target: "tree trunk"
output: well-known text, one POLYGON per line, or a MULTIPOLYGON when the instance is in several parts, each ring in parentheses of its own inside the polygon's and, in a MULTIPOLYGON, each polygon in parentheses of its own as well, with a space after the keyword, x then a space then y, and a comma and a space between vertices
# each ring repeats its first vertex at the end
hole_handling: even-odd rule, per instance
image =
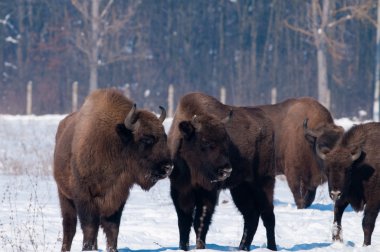
POLYGON ((90 70, 89 89, 89 93, 97 89, 98 87, 98 61, 99 51, 98 46, 99 32, 99 23, 100 19, 99 14, 99 8, 100 0, 92 0, 91 3, 91 31, 90 52, 90 70))
POLYGON ((375 86, 374 95, 373 114, 373 120, 378 122, 379 120, 379 113, 380 107, 379 103, 380 89, 380 0, 378 0, 377 7, 377 25, 376 46, 376 57, 375 78, 375 86))
POLYGON ((315 42, 317 48, 317 52, 318 82, 318 101, 328 109, 330 109, 330 92, 328 87, 327 68, 327 45, 326 38, 325 29, 329 20, 329 0, 323 0, 322 12, 320 18, 318 15, 318 10, 319 0, 313 0, 312 4, 313 26, 313 30, 315 42), (318 20, 321 20, 321 24, 319 24, 318 20))

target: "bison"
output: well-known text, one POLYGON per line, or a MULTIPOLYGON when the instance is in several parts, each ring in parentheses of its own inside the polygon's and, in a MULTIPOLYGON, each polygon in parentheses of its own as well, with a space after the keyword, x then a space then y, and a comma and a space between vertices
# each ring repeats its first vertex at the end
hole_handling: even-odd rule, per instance
MULTIPOLYGON (((310 206, 314 200, 317 187, 326 181, 326 177, 320 168, 319 159, 315 158, 313 151, 309 143, 305 138, 302 126, 303 119, 308 118, 310 127, 316 128, 320 131, 332 132, 337 137, 331 140, 337 139, 343 132, 343 128, 334 124, 333 119, 329 111, 314 99, 309 97, 303 97, 289 99, 273 105, 263 105, 258 107, 265 111, 274 123, 275 135, 276 174, 285 174, 290 189, 293 195, 297 208, 306 208, 310 206)), ((329 144, 334 145, 333 140, 329 144)))
POLYGON ((305 134, 314 140, 315 152, 319 158, 323 160, 323 167, 325 174, 326 172, 330 198, 335 202, 334 211, 334 225, 332 239, 342 241, 342 229, 341 222, 344 210, 350 203, 355 211, 362 211, 364 208, 364 217, 362 222, 362 226, 364 233, 364 246, 371 245, 371 238, 377 216, 380 210, 380 123, 373 122, 354 126, 341 137, 336 145, 332 148, 325 144, 327 141, 319 140, 319 132, 316 132, 305 125, 305 134))
POLYGON ((244 228, 239 250, 249 250, 261 216, 267 234, 267 247, 272 250, 276 250, 275 235, 275 216, 273 210, 273 195, 275 182, 273 126, 270 120, 261 109, 228 106, 221 103, 216 99, 203 93, 189 93, 180 99, 169 133, 168 142, 174 166, 173 172, 170 176, 171 188, 171 196, 178 216, 179 238, 179 247, 183 250, 189 250, 189 233, 193 224, 196 235, 196 248, 201 249, 205 248, 207 234, 218 198, 218 192, 222 189, 229 188, 234 202, 244 219, 244 228))
POLYGON ((117 251, 117 239, 122 211, 128 197, 130 188, 136 183, 145 190, 150 189, 158 180, 167 177, 171 171, 172 167, 169 150, 167 144, 167 138, 162 123, 167 115, 163 107, 159 119, 152 113, 145 110, 137 109, 133 103, 119 92, 113 89, 104 89, 95 91, 88 96, 79 111, 72 113, 63 119, 59 124, 56 136, 56 143, 54 153, 54 177, 57 184, 63 223, 63 238, 62 251, 69 251, 76 231, 77 217, 78 215, 83 233, 83 250, 97 250, 97 237, 99 226, 103 228, 107 241, 107 251, 117 251))

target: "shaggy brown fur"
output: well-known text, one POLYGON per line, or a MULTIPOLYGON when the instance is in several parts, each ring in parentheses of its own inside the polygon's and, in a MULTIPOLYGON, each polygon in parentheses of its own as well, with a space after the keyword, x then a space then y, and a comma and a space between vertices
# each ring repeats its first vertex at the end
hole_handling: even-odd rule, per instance
POLYGON ((329 131, 333 131, 340 135, 343 134, 343 128, 335 125, 332 117, 328 110, 312 98, 305 97, 289 99, 277 104, 258 106, 265 111, 272 120, 275 128, 276 164, 276 170, 277 174, 285 174, 289 186, 291 190, 296 204, 298 208, 306 208, 310 206, 314 200, 317 187, 326 181, 326 177, 323 173, 319 164, 313 153, 313 149, 305 138, 302 126, 305 118, 308 118, 309 127, 315 129, 329 131))
POLYGON ((341 220, 345 208, 350 204, 356 212, 364 209, 364 216, 362 224, 364 235, 364 245, 371 245, 371 237, 374 229, 377 216, 380 210, 380 123, 367 123, 352 127, 349 131, 345 133, 338 143, 333 148, 321 147, 318 143, 316 147, 316 152, 323 161, 324 167, 328 180, 328 184, 330 196, 335 202, 333 240, 338 240, 342 241, 341 226, 341 220))
POLYGON ((107 240, 107 251, 117 251, 117 238, 122 210, 129 194, 129 189, 136 183, 146 190, 153 186, 158 180, 167 177, 171 170, 171 164, 166 135, 162 123, 165 118, 164 109, 161 117, 157 118, 153 113, 143 110, 135 110, 133 103, 116 90, 108 89, 93 92, 86 100, 80 110, 69 115, 60 122, 56 136, 56 143, 54 155, 54 176, 57 183, 63 220, 63 238, 62 251, 70 250, 73 237, 76 230, 77 214, 83 231, 83 250, 97 250, 97 237, 99 225, 103 227, 107 240))
POLYGON ((261 216, 266 229, 269 249, 276 250, 274 230, 275 226, 275 217, 273 211, 273 193, 275 181, 275 173, 273 161, 274 152, 273 127, 270 120, 261 109, 237 107, 224 105, 213 97, 200 93, 191 93, 182 97, 177 108, 169 133, 169 146, 174 164, 173 172, 170 177, 171 183, 171 195, 177 212, 180 237, 180 249, 189 250, 189 235, 192 224, 196 233, 197 249, 205 248, 206 236, 217 201, 217 196, 220 189, 229 188, 234 202, 244 218, 244 227, 243 234, 239 248, 243 250, 249 250, 261 216))

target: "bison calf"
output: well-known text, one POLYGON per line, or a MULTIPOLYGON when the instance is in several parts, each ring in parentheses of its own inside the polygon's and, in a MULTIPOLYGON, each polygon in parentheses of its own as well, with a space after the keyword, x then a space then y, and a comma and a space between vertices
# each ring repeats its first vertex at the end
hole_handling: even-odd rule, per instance
POLYGON ((341 226, 342 215, 349 203, 355 211, 360 211, 364 209, 364 215, 362 223, 364 234, 364 245, 370 245, 372 233, 374 229, 376 219, 380 209, 380 123, 367 123, 354 126, 341 137, 335 147, 331 148, 325 144, 327 142, 318 138, 319 134, 305 126, 306 135, 314 140, 315 152, 323 161, 324 170, 327 176, 329 192, 331 199, 335 202, 334 213, 334 221, 333 240, 337 240, 342 241, 341 226))
POLYGON ((160 119, 148 111, 137 109, 135 105, 118 91, 110 89, 96 91, 87 97, 80 110, 69 115, 60 122, 56 136, 56 144, 54 154, 54 175, 57 185, 63 221, 63 238, 62 251, 70 250, 73 238, 76 231, 77 217, 78 215, 83 233, 83 250, 96 250, 98 229, 101 225, 107 238, 107 251, 117 251, 117 239, 122 211, 129 194, 130 188, 135 184, 139 185, 145 190, 149 190, 158 180, 168 176, 172 168, 169 151, 167 145, 167 137, 162 124, 166 116, 166 111, 162 108, 160 119))
POLYGON ((190 93, 181 98, 174 117, 169 133, 169 145, 174 165, 173 171, 170 176, 171 186, 171 196, 177 213, 180 239, 179 243, 180 249, 189 250, 189 233, 193 224, 196 235, 196 249, 205 248, 206 237, 217 202, 219 190, 229 188, 234 202, 244 219, 244 228, 239 250, 249 250, 261 216, 267 233, 267 245, 269 249, 276 250, 275 235, 275 218, 273 210, 273 195, 275 180, 275 172, 273 162, 274 151, 273 140, 273 127, 270 120, 261 109, 228 106, 221 103, 213 97, 200 93, 190 93))

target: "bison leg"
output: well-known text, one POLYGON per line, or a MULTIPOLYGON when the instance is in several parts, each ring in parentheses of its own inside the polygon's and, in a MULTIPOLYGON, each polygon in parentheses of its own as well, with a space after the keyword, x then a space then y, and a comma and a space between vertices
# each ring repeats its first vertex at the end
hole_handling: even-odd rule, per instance
POLYGON ((62 225, 63 223, 63 241, 61 251, 70 251, 72 243, 73 238, 76 232, 77 218, 77 214, 75 206, 72 200, 71 200, 67 198, 60 192, 58 192, 59 196, 61 211, 63 220, 62 225))
POLYGON ((214 212, 217 201, 217 190, 208 191, 201 189, 196 192, 196 209, 194 219, 194 228, 196 235, 196 249, 204 249, 206 242, 206 236, 211 222, 212 216, 214 212))
POLYGON ((296 205, 298 209, 302 209, 306 208, 311 205, 313 201, 315 196, 315 192, 314 191, 314 195, 309 195, 309 191, 307 189, 303 180, 301 179, 289 180, 288 178, 288 184, 291 191, 293 195, 296 205))
POLYGON ((334 215, 333 228, 332 237, 333 241, 338 241, 342 242, 343 241, 341 232, 342 230, 341 222, 344 210, 348 206, 348 202, 346 201, 337 200, 335 203, 334 210, 334 215))
POLYGON ((262 178, 262 188, 264 189, 258 188, 257 191, 257 200, 260 210, 261 214, 261 218, 266 229, 267 241, 267 248, 271 250, 277 250, 275 239, 275 217, 274 212, 273 199, 275 179, 271 177, 269 178, 262 178))
POLYGON ((179 248, 182 250, 189 251, 189 238, 192 222, 193 224, 193 213, 195 206, 194 196, 192 192, 186 192, 188 193, 181 192, 172 186, 171 189, 171 195, 176 211, 178 219, 179 236, 180 236, 179 244, 179 248))
POLYGON ((373 207, 370 203, 368 204, 367 202, 367 204, 364 211, 364 215, 362 223, 362 227, 364 232, 364 241, 363 246, 366 246, 371 245, 371 238, 375 225, 376 219, 378 215, 379 209, 380 211, 379 207, 373 207))
POLYGON ((309 189, 307 190, 305 195, 304 198, 304 207, 307 208, 312 204, 315 198, 316 192, 316 188, 312 189, 309 189))
POLYGON ((239 250, 249 251, 255 233, 258 225, 260 214, 258 210, 255 206, 255 203, 252 197, 254 193, 250 185, 245 183, 238 186, 232 189, 231 190, 231 194, 234 202, 240 212, 242 213, 244 221, 244 226, 243 235, 239 246, 239 250))
POLYGON ((103 229, 106 236, 107 242, 107 252, 116 252, 117 250, 117 243, 119 231, 119 229, 122 213, 125 203, 119 208, 119 210, 112 215, 108 217, 102 217, 101 220, 101 225, 103 229))
POLYGON ((97 250, 97 238, 100 222, 100 214, 95 211, 94 212, 94 207, 89 204, 91 203, 79 202, 78 201, 77 208, 82 230, 83 232, 83 241, 82 250, 84 251, 93 250, 97 250))

